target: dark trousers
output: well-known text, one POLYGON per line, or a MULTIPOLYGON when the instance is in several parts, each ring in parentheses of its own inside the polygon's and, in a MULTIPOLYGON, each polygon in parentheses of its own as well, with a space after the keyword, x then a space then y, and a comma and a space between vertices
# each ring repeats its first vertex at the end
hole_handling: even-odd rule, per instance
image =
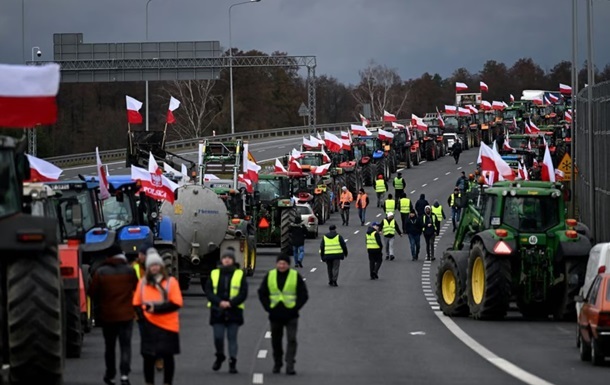
POLYGON ((366 208, 358 208, 358 212, 359 218, 361 222, 362 225, 364 225, 366 220, 366 208))
POLYGON ((396 189, 395 192, 395 197, 394 197, 396 201, 400 201, 398 200, 406 196, 404 190, 396 189))
POLYGON ((329 283, 333 282, 336 283, 338 278, 341 259, 334 259, 332 260, 327 260, 326 262, 327 266, 327 270, 329 281, 329 283))
POLYGON ((453 229, 455 230, 457 227, 460 221, 461 208, 453 207, 451 208, 452 212, 452 219, 453 229))
POLYGON ((455 160, 456 165, 459 161, 460 155, 460 153, 454 153, 453 156, 455 160))
POLYGON ((408 218, 409 218, 409 214, 407 213, 402 213, 402 212, 400 213, 401 217, 401 223, 403 231, 406 231, 407 226, 406 225, 408 218))
POLYGON ((133 322, 131 319, 130 321, 103 323, 103 333, 105 344, 105 352, 106 378, 113 379, 116 375, 116 343, 118 338, 120 350, 120 375, 129 375, 130 371, 131 357, 131 343, 133 326, 133 322))
POLYGON ((426 249, 427 257, 430 258, 434 258, 434 248, 435 234, 429 235, 424 234, 426 245, 426 249))
POLYGON ((287 341, 285 361, 289 369, 294 367, 297 348, 297 341, 296 337, 297 333, 298 319, 296 318, 285 322, 271 322, 271 334, 274 362, 276 366, 282 366, 284 357, 283 340, 284 328, 286 329, 287 341))
POLYGON ((420 242, 421 234, 408 234, 412 259, 417 260, 420 252, 420 242))
POLYGON ((347 225, 349 224, 349 220, 350 208, 349 206, 346 207, 341 209, 341 216, 343 223, 343 224, 347 225))
MULTIPOLYGON (((148 384, 154 384, 155 370, 155 363, 158 357, 147 355, 143 355, 143 362, 145 382, 148 384)), ((164 375, 164 379, 163 383, 166 384, 171 385, 172 383, 175 370, 175 363, 173 355, 168 355, 163 357, 164 367, 163 365, 164 375)))
POLYGON ((383 261, 383 258, 382 253, 372 253, 370 251, 368 256, 369 262, 369 267, 371 279, 377 277, 378 273, 383 261))
POLYGON ((225 333, 228 341, 229 349, 229 357, 233 358, 237 358, 238 349, 237 338, 239 327, 238 323, 230 323, 226 324, 223 323, 213 324, 214 340, 217 355, 224 355, 224 345, 225 333))

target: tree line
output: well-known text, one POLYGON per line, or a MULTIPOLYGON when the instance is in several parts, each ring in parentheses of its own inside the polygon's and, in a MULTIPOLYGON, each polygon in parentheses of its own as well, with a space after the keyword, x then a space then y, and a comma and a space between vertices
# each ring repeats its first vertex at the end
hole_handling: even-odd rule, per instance
MULTIPOLYGON (((479 81, 484 81, 490 89, 482 95, 485 100, 509 101, 510 93, 518 100, 523 89, 557 90, 559 83, 571 84, 571 62, 565 61, 559 62, 547 72, 530 58, 521 58, 511 66, 489 59, 477 73, 459 67, 447 78, 437 74, 424 73, 418 78, 402 79, 397 70, 372 61, 359 72, 359 84, 344 84, 333 76, 319 75, 316 80, 317 124, 358 121, 364 105, 370 105, 372 118, 379 118, 385 109, 401 118, 409 118, 411 113, 422 115, 455 101, 455 82, 465 82, 472 92, 479 92, 479 81)), ((127 137, 125 94, 144 102, 145 98, 144 82, 124 82, 119 83, 98 83, 62 84, 58 97, 59 111, 58 123, 51 127, 38 128, 38 156, 43 157, 94 151, 96 146, 103 150, 126 147, 127 137)), ((299 73, 297 64, 287 68, 277 67, 233 68, 235 132, 303 125, 303 118, 297 113, 301 102, 307 104, 307 79, 299 73)), ((168 127, 168 140, 199 137, 230 132, 229 71, 222 71, 218 80, 195 81, 149 82, 150 130, 161 130, 164 126, 170 95, 180 100, 182 104, 174 113, 178 122, 168 127)), ((601 70, 595 70, 597 82, 610 80, 610 63, 601 70)), ((234 49, 234 56, 266 56, 266 53, 254 50, 245 52, 234 49)), ((585 61, 579 73, 579 87, 585 87, 587 66, 585 61)), ((270 55, 288 55, 282 52, 275 52, 270 55)), ((140 113, 145 114, 145 106, 140 113)))

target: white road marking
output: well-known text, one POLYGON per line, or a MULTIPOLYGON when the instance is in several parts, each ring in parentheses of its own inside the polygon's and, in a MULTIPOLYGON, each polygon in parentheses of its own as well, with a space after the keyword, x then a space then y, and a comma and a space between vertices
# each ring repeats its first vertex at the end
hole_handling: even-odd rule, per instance
POLYGON ((266 350, 259 350, 257 356, 257 358, 261 359, 265 359, 267 357, 268 351, 266 350))
POLYGON ((427 184, 424 184, 423 183, 422 188, 427 186, 427 184))
POLYGON ((303 277, 303 281, 306 281, 306 279, 307 278, 303 277))
POLYGON ((431 306, 431 309, 436 311, 440 310, 440 306, 431 306))
POLYGON ((383 214, 379 213, 381 214, 377 214, 376 217, 379 217, 383 214))
POLYGON ((433 291, 430 289, 423 289, 423 292, 426 293, 430 293, 433 291))
POLYGON ((412 194, 416 192, 416 190, 414 190, 409 193, 412 194))
POLYGON ((370 225, 371 222, 366 222, 365 224, 366 226, 370 225))
POLYGON ((350 239, 345 239, 345 242, 348 242, 349 240, 350 239))
POLYGON ((267 151, 264 149, 262 149, 257 152, 261 153, 267 151))
POLYGON ((354 234, 358 234, 360 230, 356 230, 354 233, 354 234))
POLYGON ((470 162, 469 165, 473 165, 474 163, 475 162, 470 162))
POLYGON ((449 172, 445 173, 445 175, 450 175, 451 174, 450 170, 449 172))
POLYGON ((457 168, 457 170, 461 170, 463 168, 461 166, 457 168))
POLYGON ((426 333, 422 331, 417 331, 413 332, 410 332, 411 335, 425 335, 426 333))
POLYGON ((425 289, 429 289, 432 287, 429 285, 422 285, 422 288, 425 289))
POLYGON ((254 373, 253 376, 252 383, 255 384, 263 384, 264 378, 262 373, 254 373))
POLYGON ((265 334, 264 338, 269 339, 271 338, 271 332, 269 331, 268 330, 265 334))
POLYGON ((468 347, 495 366, 513 377, 529 385, 553 385, 551 383, 526 371, 512 363, 498 356, 480 344, 474 339, 460 328, 451 318, 444 315, 439 310, 434 313, 446 327, 461 341, 468 347))
POLYGON ((424 161, 420 161, 420 164, 423 164, 427 162, 426 160, 422 160, 424 161))
POLYGON ((439 178, 437 177, 438 178, 434 178, 434 181, 438 181, 439 178))
POLYGON ((317 268, 313 268, 309 271, 313 273, 314 272, 318 269, 317 268))
POLYGON ((404 170, 404 168, 399 168, 401 169, 397 169, 397 172, 400 172, 404 170))
POLYGON ((286 147, 287 146, 280 146, 276 148, 281 149, 282 149, 286 147))

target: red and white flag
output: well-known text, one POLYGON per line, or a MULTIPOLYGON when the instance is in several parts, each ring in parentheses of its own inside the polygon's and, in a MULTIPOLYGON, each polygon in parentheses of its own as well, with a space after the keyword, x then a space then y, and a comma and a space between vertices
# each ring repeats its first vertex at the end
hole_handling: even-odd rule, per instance
POLYGON ((572 93, 572 87, 561 83, 559 85, 559 89, 561 94, 568 94, 568 95, 572 93))
POLYGON ((472 114, 476 114, 480 111, 477 108, 472 105, 467 105, 466 108, 469 109, 472 114))
POLYGON ((361 126, 353 124, 351 126, 351 130, 354 135, 363 136, 370 136, 373 134, 363 125, 361 126))
POLYGON ((544 101, 543 101, 542 97, 538 96, 532 99, 533 104, 538 105, 543 105, 544 101))
POLYGON ((487 171, 492 177, 491 184, 503 180, 514 180, 515 176, 509 165, 501 158, 500 154, 494 151, 481 141, 479 154, 477 162, 481 165, 481 169, 483 176, 487 171))
POLYGON ((525 130, 527 134, 536 134, 540 133, 540 130, 530 119, 528 123, 526 120, 525 125, 525 130))
POLYGON ((324 148, 322 148, 321 151, 323 157, 323 161, 326 162, 331 162, 331 160, 327 153, 324 150, 324 148))
POLYGON ((148 196, 154 199, 166 201, 173 203, 175 199, 175 192, 179 187, 179 185, 170 180, 163 175, 161 169, 158 169, 157 172, 153 173, 141 168, 131 165, 131 180, 141 180, 141 190, 148 196))
POLYGON ((503 110, 505 108, 503 102, 495 101, 493 101, 492 105, 492 109, 495 110, 503 110))
POLYGON ((106 170, 101 161, 98 148, 96 146, 96 164, 99 182, 99 197, 102 201, 110 197, 109 188, 109 184, 107 178, 106 170))
POLYGON ((471 111, 468 108, 458 107, 458 116, 467 116, 471 115, 471 111))
POLYGON ((481 81, 480 82, 480 91, 484 92, 488 92, 488 86, 485 82, 481 81))
POLYGON ((549 149, 547 145, 545 145, 545 151, 542 164, 541 165, 541 181, 548 181, 555 182, 556 180, 555 175, 555 171, 550 153, 549 149))
POLYGON ((455 106, 445 105, 445 113, 448 114, 456 114, 457 112, 457 107, 455 106))
POLYGON ((395 115, 388 112, 384 110, 383 115, 383 121, 386 122, 392 122, 397 120, 395 115))
POLYGON ((515 150, 510 146, 509 142, 508 135, 504 140, 503 145, 503 149, 506 151, 510 151, 515 150))
POLYGON ((331 165, 331 163, 326 163, 326 164, 316 167, 313 171, 314 174, 319 175, 325 175, 328 171, 331 165))
POLYGON ((548 99, 551 103, 555 103, 559 101, 559 97, 554 95, 554 94, 549 93, 548 95, 548 99))
POLYGON ((437 117, 438 123, 440 128, 444 128, 445 126, 445 124, 441 114, 440 111, 439 112, 437 108, 437 117))
POLYGON ((485 111, 491 110, 492 108, 492 106, 490 102, 483 100, 482 102, 481 100, 480 108, 484 110, 485 111))
POLYGON ((256 163, 251 161, 246 157, 246 168, 244 171, 244 173, 252 182, 257 183, 258 181, 258 174, 261 169, 261 166, 257 165, 256 163))
POLYGON ((340 138, 333 134, 325 131, 324 134, 324 142, 329 151, 334 152, 340 152, 343 146, 343 144, 340 138))
POLYGON ((510 101, 512 104, 515 100, 514 96, 511 94, 510 95, 510 101))
POLYGON ((167 115, 167 120, 165 121, 169 124, 172 124, 176 122, 175 115, 174 117, 173 111, 180 107, 181 102, 173 97, 174 96, 170 96, 170 100, 169 107, 167 115))
POLYGON ((289 162, 288 168, 289 172, 294 173, 302 173, 302 167, 300 163, 296 160, 295 159, 291 159, 289 162))
POLYGON ((404 129, 406 128, 405 125, 394 122, 392 122, 392 127, 395 129, 404 129))
POLYGON ((30 178, 24 182, 50 182, 59 180, 61 174, 63 170, 51 163, 28 154, 26 154, 30 167, 30 178))
POLYGON ((366 117, 361 114, 359 114, 360 119, 363 127, 364 126, 365 126, 370 124, 370 120, 366 118, 366 117))
POLYGON ((572 116, 571 111, 567 110, 566 109, 564 116, 564 120, 565 118, 566 122, 571 123, 573 119, 572 120, 572 116))
POLYGON ((544 96, 543 101, 544 99, 544 105, 548 106, 552 105, 551 101, 546 97, 548 96, 544 96))
POLYGON ((522 162, 519 162, 518 167, 518 171, 519 177, 523 180, 529 180, 529 174, 527 169, 523 164, 522 162))
POLYGON ((139 111, 143 104, 139 101, 129 96, 126 96, 127 115, 127 119, 129 124, 141 124, 143 121, 142 116, 139 111))
POLYGON ((318 141, 316 140, 311 140, 304 137, 303 138, 303 146, 306 147, 310 148, 314 148, 318 147, 318 141))
POLYGON ((352 140, 350 133, 348 132, 341 131, 341 139, 343 146, 343 150, 347 150, 347 151, 351 150, 352 140))
POLYGON ((555 175, 556 181, 562 181, 564 179, 565 175, 565 174, 562 170, 556 169, 555 170, 555 175))
POLYGON ((148 171, 151 173, 156 173, 159 168, 159 167, 152 153, 153 152, 149 152, 149 158, 148 167, 148 171))
POLYGON ((303 157, 302 153, 299 151, 293 148, 291 152, 291 159, 299 159, 303 157))
POLYGON ((253 193, 253 184, 251 180, 244 176, 244 174, 238 174, 238 182, 244 183, 246 185, 246 189, 248 193, 253 193))
POLYGON ((284 166, 280 161, 278 158, 276 158, 274 168, 275 173, 286 173, 287 171, 284 166))
POLYGON ((422 119, 418 117, 414 114, 412 114, 412 126, 422 131, 428 131, 428 126, 424 123, 422 119))
POLYGON ((57 117, 57 111, 56 96, 59 90, 60 76, 60 66, 55 63, 39 66, 29 66, 0 64, 0 127, 7 127, 16 128, 20 127, 29 128, 39 125, 48 125, 56 123, 57 117))
POLYGON ((465 83, 459 82, 455 82, 456 92, 464 91, 468 89, 468 87, 465 83))
POLYGON ((378 138, 383 141, 392 141, 393 137, 394 139, 394 134, 391 132, 384 130, 380 128, 378 131, 378 138))

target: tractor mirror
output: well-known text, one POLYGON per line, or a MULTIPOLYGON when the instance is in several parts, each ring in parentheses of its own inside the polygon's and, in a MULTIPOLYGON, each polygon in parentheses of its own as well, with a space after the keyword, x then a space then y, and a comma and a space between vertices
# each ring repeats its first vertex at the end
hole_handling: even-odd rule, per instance
POLYGON ((574 297, 574 301, 578 303, 582 303, 586 302, 586 301, 582 295, 577 295, 574 297))
POLYGON ((80 204, 78 203, 73 203, 69 205, 67 210, 66 211, 69 215, 68 219, 69 217, 70 222, 75 226, 73 227, 80 228, 82 225, 83 220, 82 217, 82 208, 80 204))

